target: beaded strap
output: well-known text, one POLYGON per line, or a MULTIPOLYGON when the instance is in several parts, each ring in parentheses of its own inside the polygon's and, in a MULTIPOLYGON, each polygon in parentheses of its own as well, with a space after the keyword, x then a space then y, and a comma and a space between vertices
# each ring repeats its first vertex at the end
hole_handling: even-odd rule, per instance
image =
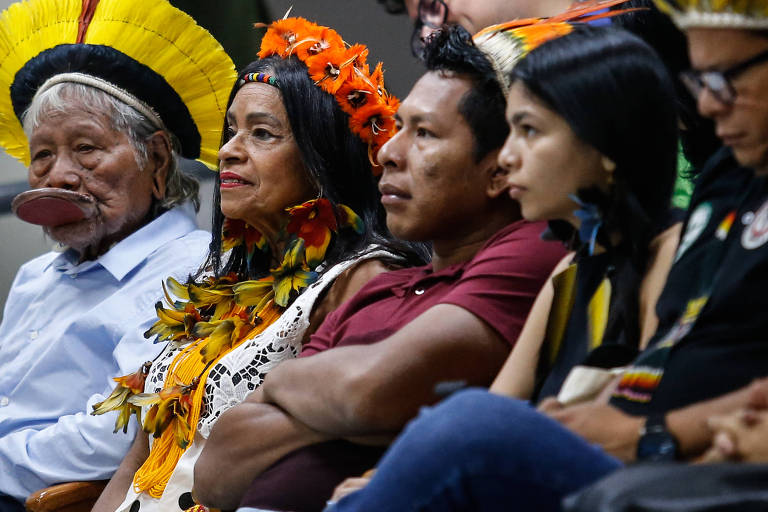
POLYGON ((279 88, 279 84, 276 78, 272 76, 265 73, 248 73, 241 78, 238 84, 240 87, 246 83, 251 83, 255 82, 264 83, 279 88))

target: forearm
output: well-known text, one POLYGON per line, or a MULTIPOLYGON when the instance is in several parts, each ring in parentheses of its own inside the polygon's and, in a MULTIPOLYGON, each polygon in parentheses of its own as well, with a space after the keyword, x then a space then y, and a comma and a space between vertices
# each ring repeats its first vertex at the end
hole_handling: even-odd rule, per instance
POLYGON ((114 417, 107 415, 98 417, 79 415, 69 415, 59 418, 58 422, 40 430, 27 429, 10 433, 0 439, 0 491, 22 501, 33 492, 56 483, 71 481, 92 481, 110 478, 123 459, 133 440, 134 426, 127 435, 121 432, 112 434, 114 417))
POLYGON ((327 439, 273 406, 247 400, 223 414, 214 427, 195 466, 194 475, 194 496, 202 505, 223 509, 234 509, 255 477, 290 452, 327 439))
POLYGON ((283 363, 267 376, 262 387, 265 401, 276 404, 292 416, 316 430, 341 436, 378 434, 382 431, 371 432, 358 403, 362 400, 372 404, 376 399, 370 395, 366 400, 361 398, 363 390, 368 388, 364 383, 366 370, 372 362, 368 360, 355 369, 354 360, 365 361, 367 347, 352 346, 338 348, 303 359, 283 363))
POLYGON ((148 435, 142 432, 139 432, 130 450, 120 465, 94 506, 91 512, 114 512, 123 501, 132 484, 134 476, 136 472, 146 460, 149 454, 149 444, 148 435))
POLYGON ((265 401, 273 402, 313 429, 344 438, 390 435, 397 432, 418 413, 419 407, 435 403, 444 397, 436 393, 436 385, 443 382, 456 382, 461 385, 474 386, 487 386, 498 371, 508 352, 507 347, 497 339, 490 337, 489 328, 475 319, 477 330, 463 334, 459 328, 454 339, 424 336, 411 332, 408 325, 397 334, 409 341, 416 339, 427 339, 420 350, 387 349, 383 340, 374 346, 353 346, 336 348, 313 356, 283 363, 265 379, 264 388, 265 401))
MULTIPOLYGON (((539 410, 547 414, 577 434, 594 443, 598 444, 607 452, 626 462, 633 462, 636 457, 640 431, 647 419, 642 416, 631 416, 612 406, 593 402, 564 407, 553 399, 543 401, 539 406, 539 410)), ((679 455, 684 459, 690 459, 703 452, 711 444, 712 434, 707 423, 709 418, 717 414, 725 414, 739 409, 747 405, 756 388, 761 387, 761 380, 752 385, 720 397, 691 405, 666 413, 667 428, 679 443, 679 455)))

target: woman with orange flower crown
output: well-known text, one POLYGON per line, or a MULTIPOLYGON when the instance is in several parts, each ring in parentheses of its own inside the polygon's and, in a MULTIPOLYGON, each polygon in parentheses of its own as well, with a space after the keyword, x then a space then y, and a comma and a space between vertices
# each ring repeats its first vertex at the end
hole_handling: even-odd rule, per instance
POLYGON ((368 50, 362 45, 347 46, 336 32, 299 18, 287 18, 270 24, 257 59, 241 72, 229 98, 215 194, 214 235, 208 259, 200 271, 184 285, 170 278, 164 285, 165 302, 157 304, 158 321, 144 336, 169 343, 162 354, 135 374, 121 379, 111 397, 95 407, 94 414, 120 409, 117 429, 135 412, 147 435, 140 435, 93 510, 203 510, 191 497, 194 464, 210 431, 220 415, 260 385, 265 374, 284 359, 296 357, 305 339, 327 315, 373 276, 391 267, 420 262, 417 250, 389 238, 376 189, 374 160, 377 151, 393 133, 397 100, 384 90, 381 63, 371 72, 366 61, 368 50))

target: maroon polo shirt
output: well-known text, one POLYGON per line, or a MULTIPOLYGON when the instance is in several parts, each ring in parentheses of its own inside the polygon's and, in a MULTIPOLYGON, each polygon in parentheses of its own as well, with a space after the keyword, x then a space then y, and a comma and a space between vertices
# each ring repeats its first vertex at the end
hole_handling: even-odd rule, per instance
MULTIPOLYGON (((440 304, 452 304, 463 308, 480 318, 494 329, 511 345, 515 343, 535 298, 554 267, 566 253, 561 243, 541 241, 540 236, 546 224, 518 221, 502 229, 492 236, 471 260, 433 272, 430 265, 387 272, 374 278, 346 303, 329 315, 304 347, 301 356, 309 356, 337 346, 375 343, 388 337, 431 307, 440 304)), ((255 479, 240 506, 277 510, 289 510, 297 512, 321 510, 337 484, 350 476, 356 476, 374 466, 385 448, 359 446, 342 440, 317 444, 292 452, 255 479)))
POLYGON ((562 244, 542 241, 540 235, 546 227, 545 223, 533 223, 518 221, 502 229, 490 238, 471 260, 455 264, 436 272, 429 265, 387 272, 375 277, 347 302, 329 315, 303 348, 301 356, 309 356, 327 349, 339 346, 375 343, 385 339, 430 308, 439 304, 452 304, 463 308, 481 319, 494 329, 510 346, 515 343, 535 298, 555 265, 565 254, 562 244))

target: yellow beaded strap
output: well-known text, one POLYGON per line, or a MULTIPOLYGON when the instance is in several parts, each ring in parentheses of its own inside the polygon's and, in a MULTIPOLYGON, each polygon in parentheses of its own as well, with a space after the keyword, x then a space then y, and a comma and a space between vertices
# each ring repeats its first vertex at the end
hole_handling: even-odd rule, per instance
MULTIPOLYGON (((205 350, 208 338, 196 341, 188 346, 175 357, 166 376, 164 389, 158 396, 166 390, 167 416, 159 419, 160 412, 145 421, 145 430, 155 428, 155 435, 160 434, 153 443, 149 457, 135 474, 133 483, 136 493, 147 492, 152 498, 160 498, 179 460, 189 444, 193 440, 202 409, 202 402, 205 391, 203 384, 214 365, 206 363, 205 350), (159 430, 162 421, 170 421, 163 429, 159 430), (185 386, 179 382, 188 382, 193 384, 185 386), (185 419, 184 414, 188 410, 189 414, 185 419)), ((221 351, 215 361, 219 360, 244 342, 260 334, 280 317, 282 309, 272 304, 260 313, 261 323, 247 331, 243 336, 230 347, 221 351)), ((236 308, 226 319, 238 318, 245 308, 236 308)), ((142 402, 140 397, 135 403, 142 402)))

